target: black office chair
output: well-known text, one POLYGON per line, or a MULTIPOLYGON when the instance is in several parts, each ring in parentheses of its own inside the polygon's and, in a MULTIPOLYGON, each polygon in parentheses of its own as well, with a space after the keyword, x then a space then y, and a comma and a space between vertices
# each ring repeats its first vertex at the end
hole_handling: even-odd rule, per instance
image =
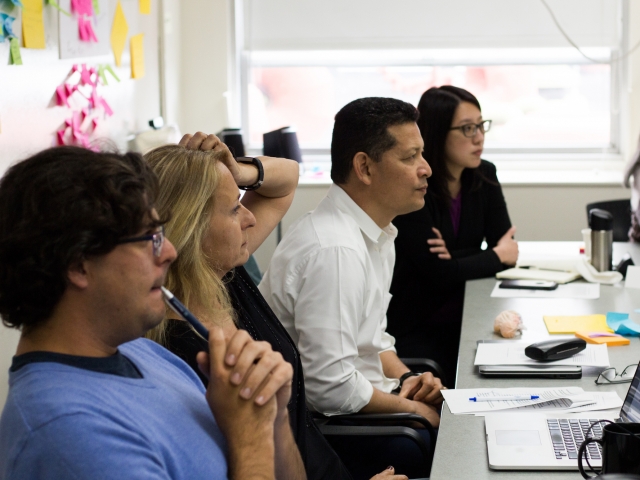
MULTIPOLYGON (((364 414, 360 413, 328 417, 314 412, 314 419, 320 430, 351 473, 355 480, 368 479, 384 470, 389 465, 393 465, 398 473, 406 475, 410 478, 429 477, 437 436, 436 431, 426 419, 418 415, 405 413, 373 414, 364 414), (401 463, 392 451, 384 448, 386 440, 390 441, 399 438, 405 439, 407 445, 415 450, 411 465, 401 463), (430 442, 428 446, 415 428, 422 428, 429 432, 430 442)), ((445 382, 443 370, 438 363, 429 359, 419 358, 403 359, 403 363, 414 371, 421 372, 430 372, 445 382)))
POLYGON ((614 219, 613 224, 613 241, 620 242, 625 242, 629 241, 629 232, 631 225, 631 208, 629 199, 622 199, 620 200, 614 200, 597 202, 591 203, 586 206, 587 215, 587 219, 590 211, 595 208, 605 210, 612 214, 614 219))
POLYGON ((353 414, 327 417, 315 412, 314 419, 321 432, 356 480, 366 480, 386 469, 389 465, 393 465, 397 473, 406 475, 410 478, 429 477, 436 441, 436 431, 425 418, 415 414, 396 413, 382 414, 353 414), (399 460, 397 453, 390 450, 386 445, 397 439, 406 439, 402 453, 412 448, 412 464, 405 464, 399 460), (431 440, 428 446, 421 435, 417 432, 416 427, 428 430, 431 440))

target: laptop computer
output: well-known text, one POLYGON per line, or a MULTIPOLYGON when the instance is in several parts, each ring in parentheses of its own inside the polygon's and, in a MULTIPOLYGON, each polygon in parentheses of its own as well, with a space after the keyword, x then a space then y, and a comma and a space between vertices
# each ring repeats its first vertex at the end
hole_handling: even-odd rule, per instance
MULTIPOLYGON (((637 368, 618 417, 603 415, 596 412, 583 413, 579 416, 572 414, 563 418, 561 414, 551 415, 511 413, 485 415, 485 425, 490 469, 507 470, 578 470, 577 453, 589 427, 598 420, 605 419, 621 423, 640 422, 640 368, 637 368)), ((590 444, 588 454, 590 464, 594 467, 600 467, 602 463, 599 444, 590 444)), ((597 424, 591 431, 590 436, 601 437, 603 424, 597 424)))

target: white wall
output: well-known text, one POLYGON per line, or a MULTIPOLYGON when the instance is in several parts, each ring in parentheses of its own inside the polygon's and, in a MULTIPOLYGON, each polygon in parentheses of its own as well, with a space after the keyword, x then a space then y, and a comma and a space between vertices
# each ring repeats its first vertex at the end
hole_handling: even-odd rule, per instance
POLYGON ((178 116, 181 130, 185 133, 192 133, 198 130, 208 133, 214 133, 227 126, 227 107, 224 95, 228 90, 229 77, 228 64, 231 26, 229 21, 230 13, 230 0, 180 0, 181 37, 180 42, 180 63, 172 66, 180 71, 180 112, 178 116))
MULTIPOLYGON (((512 223, 517 227, 516 239, 523 241, 581 241, 580 229, 587 227, 586 204, 596 201, 629 198, 630 190, 614 185, 589 186, 571 185, 541 186, 537 185, 502 185, 512 223)), ((308 211, 313 210, 326 194, 329 187, 325 185, 300 185, 297 190, 294 202, 282 222, 283 235, 298 217, 308 211)), ((262 272, 266 269, 276 246, 276 236, 274 232, 258 250, 255 255, 262 272)))

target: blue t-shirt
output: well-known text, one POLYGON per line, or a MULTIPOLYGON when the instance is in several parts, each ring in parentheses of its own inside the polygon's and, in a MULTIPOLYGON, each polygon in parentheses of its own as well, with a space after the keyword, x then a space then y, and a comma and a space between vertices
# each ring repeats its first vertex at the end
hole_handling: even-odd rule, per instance
POLYGON ((187 364, 160 346, 145 339, 139 339, 120 346, 119 351, 129 359, 143 377, 133 378, 88 370, 56 362, 37 362, 27 364, 9 374, 10 391, 0 421, 0 480, 36 478, 45 479, 226 479, 227 473, 225 441, 206 402, 203 384, 187 364))

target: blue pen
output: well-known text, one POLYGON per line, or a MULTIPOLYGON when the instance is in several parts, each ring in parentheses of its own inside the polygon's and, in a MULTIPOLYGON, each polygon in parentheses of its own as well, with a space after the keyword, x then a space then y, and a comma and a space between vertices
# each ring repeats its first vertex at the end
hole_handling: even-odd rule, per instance
POLYGON ((537 395, 505 395, 507 396, 493 397, 473 397, 469 398, 469 401, 477 402, 490 401, 501 401, 524 400, 535 400, 541 398, 537 395))
POLYGON ((166 301, 172 310, 173 310, 193 326, 197 333, 199 334, 207 340, 209 339, 209 332, 200 322, 169 290, 164 287, 160 287, 166 301))

